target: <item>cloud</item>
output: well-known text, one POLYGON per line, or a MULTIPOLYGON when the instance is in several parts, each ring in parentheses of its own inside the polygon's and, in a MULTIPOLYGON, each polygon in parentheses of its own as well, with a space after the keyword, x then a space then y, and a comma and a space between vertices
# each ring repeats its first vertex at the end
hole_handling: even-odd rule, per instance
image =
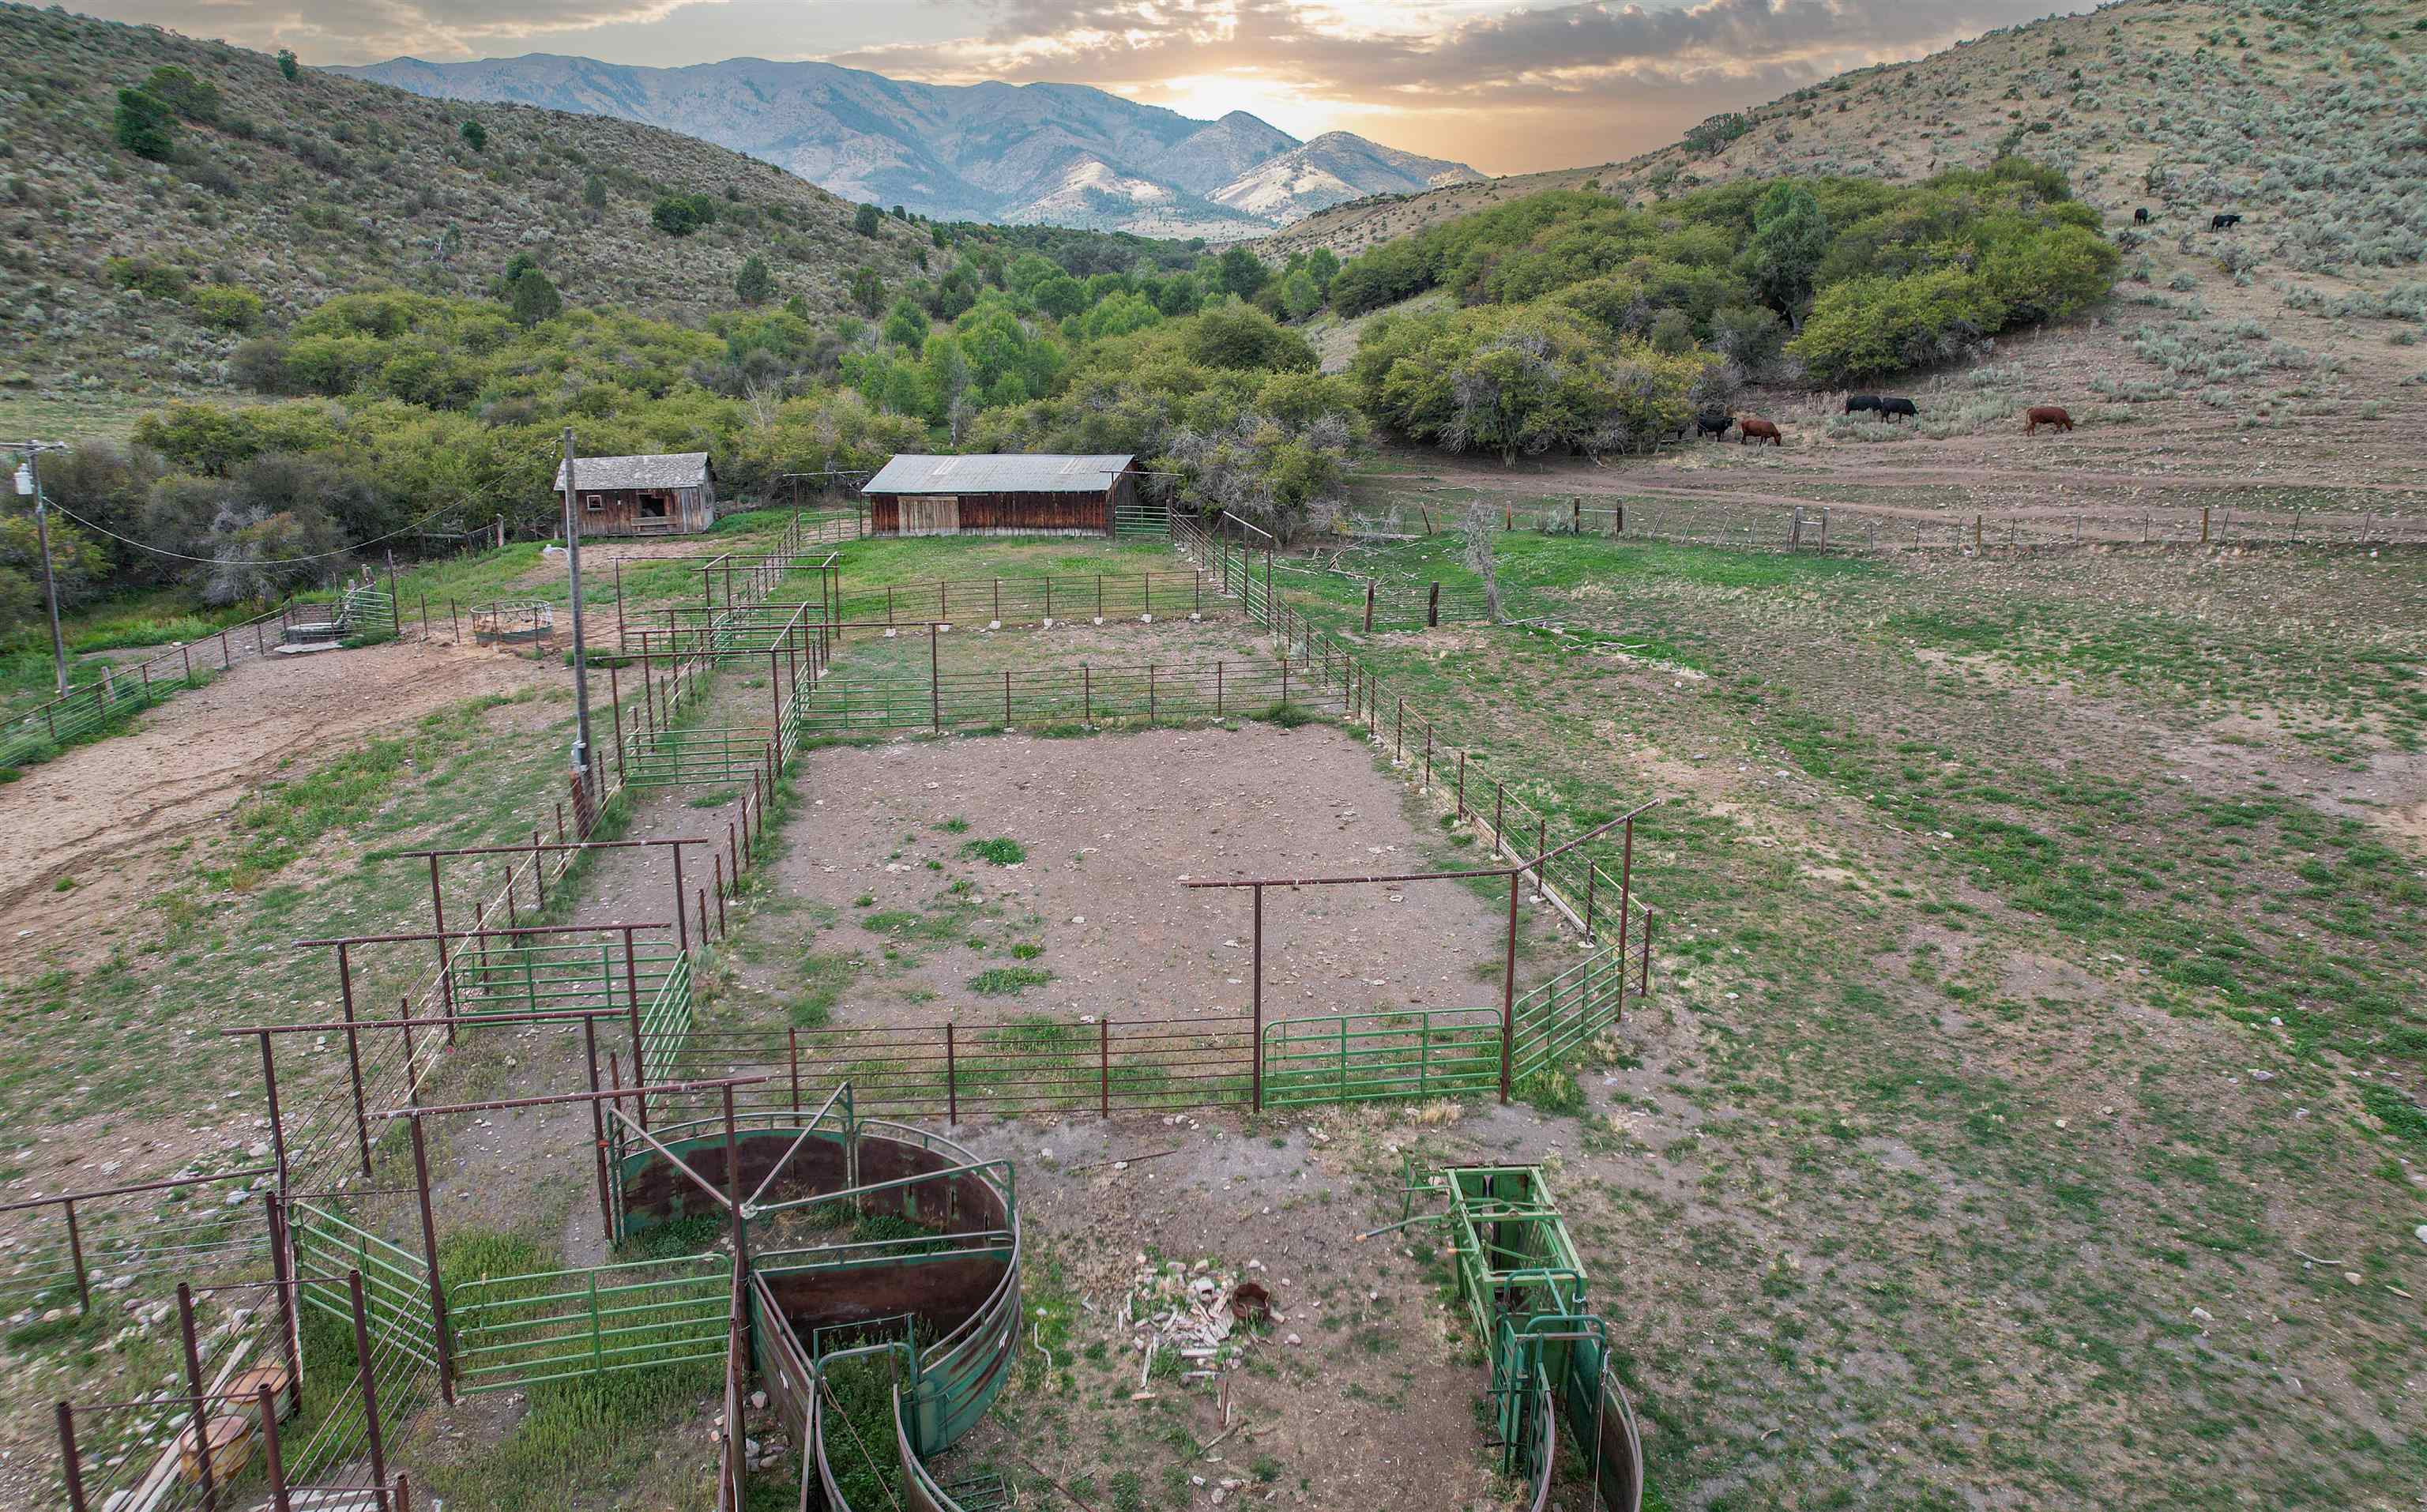
POLYGON ((309 62, 368 62, 403 53, 446 59, 547 49, 645 65, 708 62, 738 55, 812 57, 936 83, 1070 81, 1219 115, 1232 85, 1243 101, 1296 101, 1292 130, 1346 125, 1399 145, 1505 171, 1610 160, 1658 145, 1706 114, 1757 103, 1845 69, 1920 55, 1968 35, 2044 15, 2048 0, 1711 0, 1671 7, 1601 0, 1534 6, 1505 0, 100 0, 109 13, 267 48, 291 46, 309 62))
POLYGON ((588 33, 603 27, 663 23, 679 10, 722 4, 722 0, 314 0, 308 8, 282 0, 117 0, 94 8, 109 19, 158 25, 191 36, 218 37, 253 48, 290 47, 315 64, 378 60, 404 54, 450 57, 481 56, 485 43, 588 33))
POLYGON ((871 47, 836 57, 838 62, 943 80, 980 77, 1138 84, 1167 76, 1236 71, 1279 75, 1329 97, 1356 103, 1546 101, 1595 93, 1614 84, 1655 85, 1823 72, 1909 55, 1955 38, 2042 13, 2041 0, 1722 0, 1673 8, 1595 1, 1464 17, 1436 28, 1409 28, 1407 8, 1290 3, 1286 0, 1168 0, 1138 7, 1098 0, 998 0, 980 8, 988 24, 969 36, 943 42, 871 47))

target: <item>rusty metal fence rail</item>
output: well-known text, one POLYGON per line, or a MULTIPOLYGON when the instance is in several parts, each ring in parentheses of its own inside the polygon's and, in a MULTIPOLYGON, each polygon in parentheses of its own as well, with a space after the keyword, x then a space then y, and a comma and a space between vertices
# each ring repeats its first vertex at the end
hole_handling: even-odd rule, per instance
POLYGON ((1029 624, 1120 617, 1172 616, 1235 611, 1217 587, 1210 593, 1205 572, 1188 571, 1079 574, 922 580, 842 592, 836 617, 842 622, 925 624, 929 622, 1029 624))
POLYGON ((1344 708, 1338 688, 1314 669, 1285 657, 1273 660, 1227 660, 1173 664, 1062 666, 988 671, 931 668, 927 676, 831 676, 817 683, 791 706, 796 738, 845 737, 904 729, 979 729, 1184 721, 1262 715, 1284 706, 1328 710, 1344 708))

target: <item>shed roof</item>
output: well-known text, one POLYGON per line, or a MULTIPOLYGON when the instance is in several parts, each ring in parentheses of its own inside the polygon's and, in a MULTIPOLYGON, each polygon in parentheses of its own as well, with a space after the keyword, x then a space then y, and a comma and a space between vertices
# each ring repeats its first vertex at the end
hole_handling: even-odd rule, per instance
POLYGON ((1005 493, 1065 493, 1103 494, 1134 459, 1129 454, 1074 455, 1039 454, 932 455, 903 454, 894 456, 864 487, 864 493, 902 495, 962 495, 1005 493))
MULTIPOLYGON (((576 457, 574 477, 582 490, 674 489, 702 487, 711 473, 709 452, 619 456, 576 457)), ((561 491, 564 485, 564 469, 561 463, 554 486, 561 491)))

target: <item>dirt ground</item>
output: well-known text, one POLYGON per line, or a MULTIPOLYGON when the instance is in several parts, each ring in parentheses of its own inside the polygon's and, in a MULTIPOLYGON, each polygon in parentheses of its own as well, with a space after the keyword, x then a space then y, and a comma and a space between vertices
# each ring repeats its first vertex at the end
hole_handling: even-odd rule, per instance
POLYGON ((368 739, 403 728, 426 713, 469 697, 529 689, 548 675, 534 663, 473 647, 399 643, 243 663, 204 688, 181 693, 144 714, 130 730, 65 752, 0 789, 0 903, 11 924, 0 947, 0 975, 13 976, 35 959, 80 967, 102 957, 133 928, 169 865, 166 850, 220 823, 256 786, 276 772, 299 774, 368 739), (61 879, 73 879, 73 891, 55 890, 61 879))
MULTIPOLYGON (((1513 1489, 1493 1473, 1474 1405, 1489 1373, 1463 1338, 1428 1239, 1396 1236, 1360 1244, 1356 1235, 1399 1217, 1375 1171, 1362 1166, 1337 1110, 1305 1120, 1245 1120, 1231 1116, 1003 1121, 963 1135, 976 1154, 1017 1162, 1030 1258, 1024 1272, 1030 1306, 1068 1314, 1067 1348, 1051 1385, 1026 1380, 937 1467, 943 1473, 988 1460, 1111 1490, 1120 1471, 1139 1475, 1150 1504, 1200 1506, 1227 1482, 1226 1502, 1379 1512, 1505 1506, 1513 1489), (1116 1310, 1144 1257, 1198 1262, 1257 1281, 1273 1293, 1278 1316, 1225 1382, 1228 1420, 1213 1383, 1156 1380, 1153 1400, 1134 1400, 1140 1371, 1134 1332, 1116 1325, 1116 1310)), ((1539 1147, 1540 1120, 1522 1110, 1470 1113, 1463 1126, 1514 1156, 1539 1147)), ((1356 1123, 1412 1146, 1429 1131, 1409 1115, 1362 1114, 1356 1123)))
MULTIPOLYGON (((837 919, 819 947, 878 955, 892 942, 877 922, 959 904, 982 910, 1000 941, 987 950, 893 951, 898 959, 864 972, 836 1011, 839 1025, 931 1023, 947 1016, 1004 1017, 1004 1010, 1122 1020, 1238 1016, 1250 1011, 1252 905, 1244 890, 1183 888, 1181 881, 1429 870, 1446 847, 1415 816, 1362 742, 1324 725, 1290 730, 1250 723, 1234 728, 1161 729, 1068 741, 1018 736, 829 749, 810 755, 801 783, 806 795, 773 872, 778 890, 814 904, 813 918, 837 919), (1012 938, 1043 949, 1032 961, 1053 977, 1007 1002, 978 1000, 966 980, 1012 938), (969 854, 965 846, 999 837, 1018 841, 1027 859, 1000 868, 969 854), (946 889, 965 876, 976 890, 956 898, 946 889)), ((1268 890, 1265 902, 1265 1019, 1409 1007, 1496 1003, 1498 982, 1481 983, 1478 968, 1498 962, 1503 923, 1492 909, 1451 884, 1268 890)), ((742 967, 745 988, 774 994, 787 989, 790 962, 772 960, 742 967)))

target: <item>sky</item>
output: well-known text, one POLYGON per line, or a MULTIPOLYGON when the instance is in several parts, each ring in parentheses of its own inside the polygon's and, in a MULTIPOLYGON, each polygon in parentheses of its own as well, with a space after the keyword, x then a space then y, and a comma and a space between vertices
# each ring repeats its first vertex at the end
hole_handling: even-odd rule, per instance
POLYGON ((305 64, 359 64, 408 54, 436 62, 550 52, 660 67, 741 57, 824 60, 930 83, 1080 82, 1204 120, 1243 109, 1301 138, 1337 129, 1497 173, 1596 165, 1663 145, 1706 115, 1760 103, 1851 67, 1920 56, 1973 35, 2072 7, 2033 0, 1709 0, 1697 4, 1520 4, 1510 0, 87 0, 98 13, 263 50, 291 48, 305 64))

